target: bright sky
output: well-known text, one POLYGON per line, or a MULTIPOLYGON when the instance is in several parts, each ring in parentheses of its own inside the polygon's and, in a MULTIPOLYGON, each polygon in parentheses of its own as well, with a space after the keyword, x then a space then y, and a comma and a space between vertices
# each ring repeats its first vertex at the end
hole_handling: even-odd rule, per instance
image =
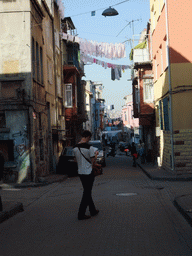
MULTIPOLYGON (((116 43, 122 43, 127 40, 132 39, 133 33, 139 35, 146 26, 150 18, 150 11, 149 0, 130 0, 125 2, 125 0, 107 0, 103 1, 99 0, 62 0, 65 8, 65 17, 71 17, 77 31, 78 37, 99 42, 116 43), (102 12, 110 6, 118 11, 119 15, 111 17, 106 17, 102 16, 102 12), (91 11, 96 11, 95 16, 91 16, 91 11), (132 21, 133 21, 130 26, 128 23, 132 21)), ((130 70, 127 69, 122 75, 121 79, 113 81, 111 79, 111 68, 106 69, 101 66, 96 64, 85 65, 85 75, 87 76, 82 78, 85 80, 89 80, 102 82, 104 87, 103 97, 106 101, 105 105, 114 105, 115 110, 120 110, 124 103, 123 97, 132 93, 131 81, 126 81, 130 79, 130 70)), ((129 54, 131 50, 131 44, 128 40, 126 43, 126 58, 113 60, 93 56, 93 57, 105 62, 120 65, 131 65, 131 61, 129 59, 129 54)), ((136 45, 137 41, 133 44, 136 45)))

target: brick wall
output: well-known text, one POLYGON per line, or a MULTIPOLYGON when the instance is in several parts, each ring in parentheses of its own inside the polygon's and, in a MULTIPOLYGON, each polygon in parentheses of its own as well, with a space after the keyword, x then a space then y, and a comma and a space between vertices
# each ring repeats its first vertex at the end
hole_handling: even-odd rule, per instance
MULTIPOLYGON (((175 170, 178 174, 183 173, 192 173, 192 129, 188 129, 184 130, 178 130, 174 131, 173 137, 174 143, 174 152, 175 166, 175 170)), ((170 132, 168 131, 163 131, 161 135, 160 146, 160 151, 162 166, 166 168, 167 169, 171 169, 171 141, 170 132)))

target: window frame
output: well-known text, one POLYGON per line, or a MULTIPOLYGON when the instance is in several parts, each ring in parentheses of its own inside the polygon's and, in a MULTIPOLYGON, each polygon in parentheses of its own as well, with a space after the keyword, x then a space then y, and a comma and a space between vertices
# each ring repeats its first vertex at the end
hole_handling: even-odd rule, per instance
POLYGON ((40 45, 40 70, 41 84, 45 83, 44 82, 43 69, 43 49, 40 45))
POLYGON ((73 93, 72 95, 73 88, 71 83, 67 84, 65 84, 65 107, 70 108, 74 107, 73 106, 73 93), (68 102, 68 97, 67 92, 70 92, 71 95, 69 96, 71 101, 71 104, 68 104, 69 100, 68 102), (66 88, 70 86, 71 88, 70 89, 66 88))
POLYGON ((33 36, 32 38, 32 76, 35 80, 36 76, 36 60, 35 45, 35 40, 33 36))
POLYGON ((36 40, 36 72, 37 76, 36 77, 38 82, 40 82, 40 61, 39 48, 39 44, 36 40))
POLYGON ((153 79, 151 78, 146 78, 144 79, 143 80, 143 101, 146 103, 153 103, 154 101, 154 94, 153 79), (149 87, 150 85, 151 87, 149 87), (150 90, 148 89, 150 88, 150 90))

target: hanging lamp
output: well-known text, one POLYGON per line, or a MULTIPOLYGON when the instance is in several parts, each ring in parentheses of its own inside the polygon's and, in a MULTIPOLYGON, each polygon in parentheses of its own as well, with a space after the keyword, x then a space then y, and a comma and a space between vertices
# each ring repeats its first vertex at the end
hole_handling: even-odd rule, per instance
POLYGON ((103 11, 102 15, 106 17, 107 16, 115 16, 119 14, 120 13, 116 12, 118 11, 113 8, 109 7, 109 8, 103 11))

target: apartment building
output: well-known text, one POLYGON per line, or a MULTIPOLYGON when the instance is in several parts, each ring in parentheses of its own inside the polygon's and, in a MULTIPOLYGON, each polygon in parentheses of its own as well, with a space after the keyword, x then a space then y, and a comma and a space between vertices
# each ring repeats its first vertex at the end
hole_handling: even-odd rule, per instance
POLYGON ((187 173, 192 171, 192 114, 191 116, 192 102, 191 100, 192 96, 192 55, 191 46, 192 40, 191 36, 192 26, 192 18, 191 14, 192 4, 190 0, 186 0, 184 4, 182 0, 150 0, 151 22, 153 71, 154 75, 154 95, 156 114, 156 135, 160 141, 159 156, 158 160, 159 164, 177 174, 187 173))
POLYGON ((62 108, 62 74, 60 40, 60 36, 61 18, 63 18, 63 11, 61 3, 57 1, 43 0, 23 0, 19 1, 0 1, 0 17, 1 21, 0 36, 0 120, 0 153, 4 158, 6 168, 14 170, 15 176, 15 181, 20 182, 26 180, 36 181, 40 177, 55 171, 56 162, 61 148, 62 136, 58 136, 60 130, 64 130, 64 122, 59 122, 59 114, 62 108))

